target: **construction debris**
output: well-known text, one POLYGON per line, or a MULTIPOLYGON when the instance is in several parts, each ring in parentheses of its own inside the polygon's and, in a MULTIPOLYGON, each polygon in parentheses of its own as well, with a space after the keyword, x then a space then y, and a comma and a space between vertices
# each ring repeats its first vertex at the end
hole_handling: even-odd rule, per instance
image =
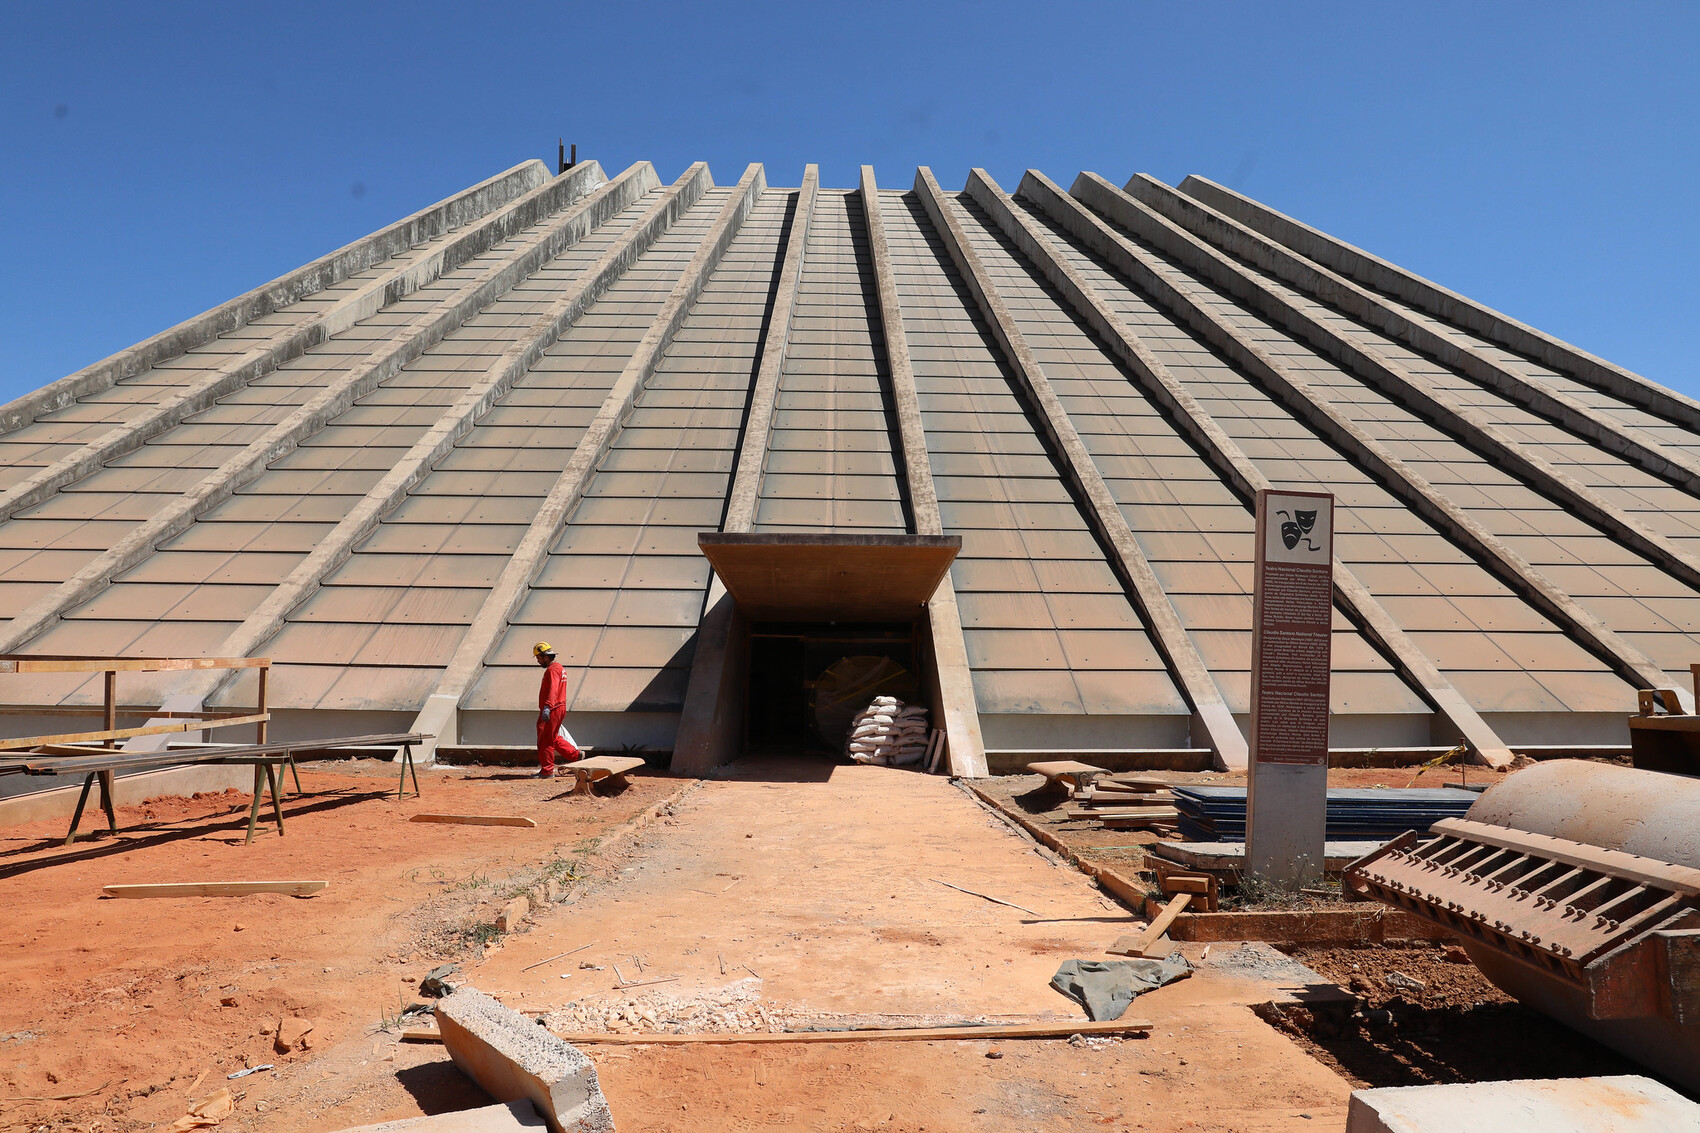
POLYGON ((521 816, 489 815, 422 814, 411 815, 410 822, 427 823, 535 828, 538 824, 532 819, 521 816))
POLYGON ((613 1133, 614 1124, 591 1060, 532 1021, 471 988, 462 988, 438 1004, 437 1018, 444 1045, 457 1066, 499 1103, 528 1098, 555 1131, 573 1130, 577 1133, 613 1133))
POLYGON ((102 892, 106 896, 116 898, 229 897, 259 894, 283 894, 295 896, 307 896, 321 891, 328 887, 328 880, 310 881, 199 882, 193 883, 123 884, 103 886, 102 892))
POLYGON ((937 883, 966 894, 978 897, 991 902, 1026 912, 1036 917, 1044 916, 1036 911, 1009 901, 962 887, 935 877, 933 880, 937 883))
POLYGON ((229 1088, 222 1088, 193 1106, 184 1116, 179 1118, 167 1128, 175 1133, 184 1133, 188 1130, 217 1125, 234 1111, 233 1099, 229 1088))
MULTIPOLYGON (((1178 951, 1161 960, 1093 961, 1075 959, 1065 961, 1053 976, 1049 984, 1060 993, 1080 1004, 1095 1023, 1118 1021, 1136 996, 1192 975, 1193 967, 1178 951)), ((1087 1029, 1077 1024, 1072 1033, 1082 1032, 1087 1029)))

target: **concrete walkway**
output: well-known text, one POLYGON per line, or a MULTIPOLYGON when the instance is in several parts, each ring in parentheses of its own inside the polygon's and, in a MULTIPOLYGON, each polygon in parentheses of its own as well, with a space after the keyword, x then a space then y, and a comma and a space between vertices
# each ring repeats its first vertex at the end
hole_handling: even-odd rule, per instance
MULTIPOLYGON (((735 984, 773 1009, 793 1013, 1084 1017, 1079 1008, 1047 986, 1059 963, 1070 958, 1108 958, 1103 949, 1135 921, 1076 871, 1049 860, 947 780, 898 770, 797 761, 741 765, 732 778, 705 782, 625 848, 618 872, 571 905, 548 912, 468 975, 473 985, 528 1013, 663 994, 676 999, 723 994, 735 984), (1027 907, 1039 916, 948 889, 938 878, 1027 907), (614 963, 628 981, 679 977, 675 982, 615 990, 614 963), (523 969, 582 943, 593 946, 561 962, 523 969)), ((991 1059, 984 1042, 593 1048, 620 1129, 753 1128, 789 1117, 802 1127, 969 1129, 1328 1129, 1342 1123, 1349 1086, 1242 1006, 1282 996, 1273 986, 1211 973, 1208 967, 1192 979, 1140 998, 1128 1014, 1158 1023, 1152 1036, 1082 1049, 1062 1040, 1005 1042, 991 1059)))

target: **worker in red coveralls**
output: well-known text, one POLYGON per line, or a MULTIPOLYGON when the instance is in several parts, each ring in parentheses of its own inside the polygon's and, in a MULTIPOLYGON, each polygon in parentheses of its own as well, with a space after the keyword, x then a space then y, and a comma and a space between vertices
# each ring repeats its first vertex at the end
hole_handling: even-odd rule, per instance
POLYGON ((536 661, 544 670, 539 695, 539 714, 537 722, 537 742, 540 778, 553 778, 557 756, 564 762, 578 761, 582 754, 563 727, 566 708, 564 669, 557 663, 551 646, 546 642, 538 642, 533 651, 536 661))

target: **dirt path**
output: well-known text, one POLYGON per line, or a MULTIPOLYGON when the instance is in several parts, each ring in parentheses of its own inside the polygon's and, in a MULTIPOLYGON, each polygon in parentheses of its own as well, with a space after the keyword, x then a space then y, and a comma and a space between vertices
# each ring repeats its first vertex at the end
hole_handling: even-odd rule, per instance
MULTIPOLYGON (((446 768, 421 773, 424 799, 396 801, 390 764, 324 764, 303 768, 304 797, 285 802, 286 836, 264 833, 244 847, 247 799, 237 792, 157 800, 118 812, 124 833, 62 848, 63 819, 0 829, 0 1121, 0 1128, 63 1127, 120 1132, 174 1120, 238 1069, 270 1062, 280 1069, 227 1083, 250 1096, 224 1128, 241 1128, 280 1079, 345 1049, 362 1050, 376 1064, 370 1033, 414 993, 414 982, 440 958, 476 958, 505 887, 556 862, 560 870, 601 834, 683 787, 677 780, 641 779, 618 798, 565 799, 563 783, 528 779, 519 771, 446 768), (101 897, 106 883, 323 878, 331 883, 319 896, 114 900, 101 897), (406 817, 424 811, 527 814, 540 822, 536 829, 411 824, 406 817), (275 1051, 278 1023, 306 1019, 314 1029, 289 1054, 275 1051), (6 1100, 91 1091, 91 1096, 62 1103, 19 1103, 6 1100)), ((378 1107, 418 1113, 419 1103, 388 1066, 373 1066, 362 1090, 378 1107)))
MULTIPOLYGON (((1095 957, 1133 922, 1076 871, 1057 865, 945 780, 877 768, 769 763, 745 768, 736 779, 707 783, 680 802, 674 821, 653 827, 620 870, 574 905, 545 914, 530 934, 512 937, 468 977, 518 1010, 547 1014, 558 1029, 599 1026, 602 1008, 628 1005, 664 1018, 704 1003, 754 1020, 894 1016, 926 1018, 1011 1015, 1083 1019, 1081 1010, 1047 986, 1060 961, 1095 957), (1038 916, 943 887, 935 877, 1027 907, 1038 916), (679 977, 668 983, 619 991, 614 964, 628 981, 679 977), (594 946, 560 963, 524 968, 587 942, 594 946)), ((1340 1126, 1349 1087, 1243 1006, 1274 995, 1269 985, 1213 975, 1208 970, 1139 1000, 1131 1012, 1159 1024, 1150 1038, 1074 1046, 1065 1041, 593 1048, 616 1119, 624 1133, 673 1129, 860 1128, 915 1130, 1128 1129, 1313 1130, 1340 1126)))
MULTIPOLYGON (((0 1127, 70 1133, 131 1133, 181 1117, 191 1101, 227 1084, 238 1100, 219 1133, 325 1133, 352 1125, 469 1107, 484 1100, 435 1045, 401 1044, 380 1029, 436 961, 458 955, 467 981, 563 1029, 650 1029, 673 1017, 692 1028, 732 1030, 879 1020, 895 1024, 996 1016, 1083 1018, 1047 981, 1063 959, 1096 957, 1134 921, 1075 871, 1054 862, 948 781, 888 769, 766 762, 700 785, 644 778, 618 798, 559 800, 560 787, 500 771, 433 771, 424 803, 386 798, 387 766, 307 771, 309 797, 288 803, 289 834, 242 847, 243 800, 228 796, 154 804, 137 832, 66 851, 46 845, 61 825, 0 830, 0 896, 9 906, 0 973, 11 993, 0 1029, 0 1074, 6 1097, 99 1090, 68 1103, 0 1103, 0 1127), (105 882, 320 877, 332 883, 320 897, 117 901, 97 897, 105 882), (524 931, 481 945, 506 894, 579 861, 571 902, 535 913, 524 931), (533 815, 538 829, 405 824, 421 809, 533 815), (274 1048, 279 1021, 310 1020, 307 1040, 285 1055, 274 1048), (1002 898, 1030 913, 947 888, 937 878, 1002 898), (232 1081, 226 1074, 266 1062, 277 1067, 232 1081), (637 831, 589 853, 608 830, 637 831)), ((1275 980, 1205 966, 1192 978, 1141 998, 1131 1012, 1156 1024, 1139 1040, 590 1047, 621 1131, 794 1128, 912 1130, 1320 1130, 1342 1125, 1349 1084, 1247 1006, 1287 995, 1275 980)))

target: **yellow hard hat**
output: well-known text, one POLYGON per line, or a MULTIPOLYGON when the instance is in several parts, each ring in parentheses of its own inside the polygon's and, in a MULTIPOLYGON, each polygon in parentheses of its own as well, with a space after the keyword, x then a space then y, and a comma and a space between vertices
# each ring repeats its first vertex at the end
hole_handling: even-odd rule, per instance
POLYGON ((533 653, 534 657, 538 657, 555 652, 549 643, 541 641, 535 644, 533 648, 533 653))

